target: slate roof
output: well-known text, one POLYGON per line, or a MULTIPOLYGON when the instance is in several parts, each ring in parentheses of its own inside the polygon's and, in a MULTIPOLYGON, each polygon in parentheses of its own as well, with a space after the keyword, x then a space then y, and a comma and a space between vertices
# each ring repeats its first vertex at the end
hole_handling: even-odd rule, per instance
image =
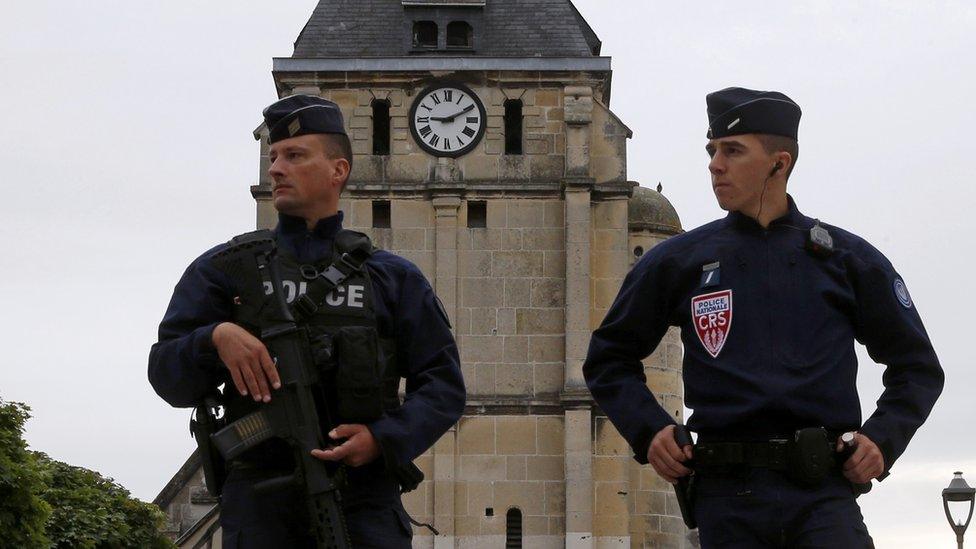
MULTIPOLYGON (((455 8, 483 12, 483 27, 474 30, 482 33, 479 48, 464 55, 491 57, 591 57, 599 55, 600 41, 570 0, 486 0, 484 7, 455 8)), ((402 0, 320 0, 295 43, 293 58, 391 57, 418 56, 408 50, 410 45, 405 38, 405 24, 410 10, 420 10, 428 8, 404 6, 402 0)), ((433 52, 420 55, 444 55, 433 52)))
POLYGON ((464 5, 466 6, 471 5, 484 6, 486 1, 487 0, 401 0, 403 5, 464 5))

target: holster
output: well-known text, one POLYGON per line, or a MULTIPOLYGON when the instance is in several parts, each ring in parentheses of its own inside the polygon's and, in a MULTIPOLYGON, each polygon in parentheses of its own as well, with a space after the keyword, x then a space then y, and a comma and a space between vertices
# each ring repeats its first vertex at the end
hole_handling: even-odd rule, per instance
MULTIPOLYGON (((675 493, 684 524, 690 529, 697 529, 697 524, 694 514, 694 508, 697 479, 693 472, 690 475, 680 478, 674 486, 675 493)), ((679 447, 693 444, 690 434, 686 426, 682 425, 677 425, 674 432, 674 438, 679 447)), ((690 467, 694 466, 694 462, 686 462, 685 466, 690 467)))
POLYGON ((820 427, 812 428, 801 429, 795 432, 793 442, 788 447, 788 464, 787 475, 797 483, 807 486, 819 486, 829 474, 835 463, 834 452, 826 430, 820 427))
POLYGON ((225 425, 225 418, 218 417, 217 413, 220 403, 216 397, 207 397, 195 409, 190 421, 190 434, 195 438, 205 477, 206 486, 211 495, 215 497, 221 497, 223 484, 226 479, 226 463, 210 437, 225 425))

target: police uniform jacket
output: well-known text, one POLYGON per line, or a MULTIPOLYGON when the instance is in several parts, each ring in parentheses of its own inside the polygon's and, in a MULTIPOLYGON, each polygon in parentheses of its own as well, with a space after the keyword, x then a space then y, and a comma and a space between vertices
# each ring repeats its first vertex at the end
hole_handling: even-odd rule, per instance
POLYGON ((788 213, 765 228, 738 212, 662 242, 645 254, 630 272, 602 325, 594 332, 583 371, 594 398, 629 443, 638 461, 646 463, 649 444, 657 431, 675 422, 646 386, 641 360, 653 351, 671 325, 681 328, 685 403, 693 411, 688 428, 712 440, 757 440, 789 436, 795 429, 820 426, 837 431, 859 429, 881 448, 887 472, 930 411, 943 386, 943 371, 905 285, 888 260, 865 240, 836 227, 822 225, 833 236, 834 252, 822 257, 804 249, 814 220, 801 214, 790 197, 788 213), (885 389, 874 412, 863 424, 856 386, 855 339, 865 345, 872 359, 887 366, 883 376, 885 389))
MULTIPOLYGON (((414 263, 379 249, 365 263, 375 294, 373 305, 380 337, 395 339, 398 368, 407 379, 403 405, 367 425, 381 448, 382 458, 350 471, 350 490, 357 491, 357 477, 364 482, 391 479, 382 471, 407 464, 433 445, 436 440, 460 418, 465 402, 465 391, 459 365, 458 351, 446 317, 429 283, 414 263)), ((159 340, 151 349, 148 369, 150 381, 156 392, 172 406, 193 407, 222 383, 232 383, 212 344, 212 332, 219 323, 232 320, 234 290, 229 280, 208 260, 211 254, 223 248, 226 244, 206 252, 189 266, 178 283, 159 329, 159 340)), ((322 220, 309 232, 303 219, 281 215, 275 231, 278 245, 301 262, 314 263, 331 258, 334 236, 341 228, 342 217, 340 213, 322 220)))

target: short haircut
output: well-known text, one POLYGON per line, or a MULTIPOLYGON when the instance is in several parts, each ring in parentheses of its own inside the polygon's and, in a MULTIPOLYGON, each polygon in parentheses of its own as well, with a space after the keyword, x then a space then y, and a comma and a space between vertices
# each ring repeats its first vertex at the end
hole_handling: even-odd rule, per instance
MULTIPOLYGON (((325 151, 326 156, 333 160, 343 158, 347 160, 351 174, 353 162, 353 156, 350 139, 344 134, 320 134, 325 151)), ((346 181, 348 183, 348 176, 346 181)))
POLYGON ((790 137, 768 134, 756 134, 767 154, 771 154, 782 151, 790 154, 792 161, 790 166, 785 175, 786 179, 788 180, 796 164, 798 156, 798 144, 797 140, 790 137))

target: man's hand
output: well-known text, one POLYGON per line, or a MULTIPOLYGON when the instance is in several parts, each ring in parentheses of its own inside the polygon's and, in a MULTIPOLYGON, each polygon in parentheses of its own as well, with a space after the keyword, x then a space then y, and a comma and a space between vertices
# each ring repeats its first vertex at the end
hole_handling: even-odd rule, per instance
POLYGON ((693 457, 691 444, 680 448, 674 438, 675 425, 669 425, 658 432, 654 437, 648 449, 647 459, 659 476, 671 484, 675 484, 679 478, 689 475, 693 472, 682 464, 693 457))
POLYGON ((269 385, 277 389, 281 386, 276 367, 264 344, 242 327, 230 322, 220 323, 213 331, 212 340, 220 358, 230 372, 233 382, 242 396, 246 396, 250 392, 255 401, 269 402, 271 398, 269 385))
POLYGON ((380 454, 380 447, 367 427, 361 424, 344 424, 338 426, 328 433, 331 440, 349 439, 337 446, 322 450, 312 450, 311 454, 316 458, 327 461, 340 461, 352 467, 357 467, 375 460, 380 454))
MULTIPOLYGON (((868 437, 860 433, 855 433, 856 450, 845 462, 843 466, 843 474, 850 481, 857 484, 861 484, 869 482, 882 474, 885 465, 883 455, 877 445, 868 437)), ((844 450, 843 442, 838 439, 836 451, 840 452, 844 450)))

